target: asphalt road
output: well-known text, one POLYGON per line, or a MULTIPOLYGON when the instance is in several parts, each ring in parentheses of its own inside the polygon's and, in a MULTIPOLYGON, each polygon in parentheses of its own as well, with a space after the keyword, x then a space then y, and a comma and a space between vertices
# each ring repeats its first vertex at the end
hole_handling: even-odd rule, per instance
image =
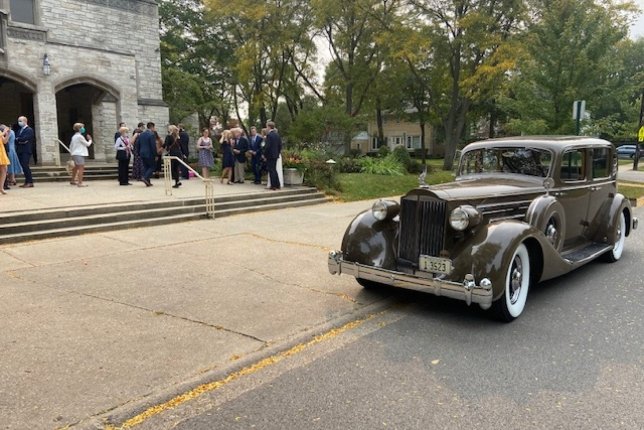
MULTIPOLYGON (((484 312, 450 300, 403 291, 389 291, 396 298, 394 306, 343 332, 302 350, 275 364, 269 365, 146 420, 137 429, 203 429, 466 429, 644 429, 644 270, 644 233, 642 226, 627 241, 626 250, 620 262, 613 264, 595 262, 565 276, 538 285, 530 291, 526 312, 512 324, 505 324, 489 319, 484 312)), ((644 214, 640 208, 638 214, 641 220, 644 214)))

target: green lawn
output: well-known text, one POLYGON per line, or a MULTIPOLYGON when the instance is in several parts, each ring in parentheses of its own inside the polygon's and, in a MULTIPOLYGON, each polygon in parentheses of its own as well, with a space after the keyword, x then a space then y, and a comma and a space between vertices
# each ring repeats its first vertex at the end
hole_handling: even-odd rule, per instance
POLYGON ((618 184, 618 192, 622 194, 629 199, 636 199, 644 196, 644 186, 618 184))
MULTIPOLYGON (((418 175, 390 176, 355 173, 345 173, 336 175, 342 190, 337 196, 344 201, 352 201, 372 199, 402 195, 408 191, 418 186, 418 175)), ((453 176, 451 172, 436 170, 434 173, 428 174, 426 180, 427 184, 434 184, 448 182, 453 180, 453 176)))
MULTIPOLYGON (((357 173, 345 173, 336 175, 342 191, 333 193, 341 200, 346 202, 382 198, 402 195, 414 188, 418 186, 418 175, 392 176, 377 175, 357 173)), ((628 183, 619 183, 618 188, 619 192, 623 194, 630 199, 634 199, 644 196, 644 186, 632 185, 628 183)), ((453 176, 451 172, 437 170, 433 173, 428 175, 426 181, 429 185, 453 181, 453 176)))

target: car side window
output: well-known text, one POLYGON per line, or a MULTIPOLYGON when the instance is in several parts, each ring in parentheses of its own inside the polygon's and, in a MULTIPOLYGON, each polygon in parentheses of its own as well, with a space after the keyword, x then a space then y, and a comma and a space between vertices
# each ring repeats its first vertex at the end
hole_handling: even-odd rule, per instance
POLYGON ((577 181, 585 179, 585 159, 583 150, 569 150, 564 153, 562 159, 560 175, 560 179, 564 181, 577 181))
POLYGON ((592 179, 603 178, 608 178, 610 175, 610 167, 611 163, 610 152, 608 148, 593 148, 592 169, 592 179))

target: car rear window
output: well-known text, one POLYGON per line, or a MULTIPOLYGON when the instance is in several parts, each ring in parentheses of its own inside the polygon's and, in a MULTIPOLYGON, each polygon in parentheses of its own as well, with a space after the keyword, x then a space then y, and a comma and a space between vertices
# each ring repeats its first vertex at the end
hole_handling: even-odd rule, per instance
POLYGON ((561 165, 560 178, 565 181, 577 181, 585 179, 585 173, 584 152, 581 150, 571 150, 564 153, 561 165))
POLYGON ((609 177, 611 172, 610 169, 610 152, 608 148, 594 148, 593 151, 593 163, 592 178, 605 178, 609 177))

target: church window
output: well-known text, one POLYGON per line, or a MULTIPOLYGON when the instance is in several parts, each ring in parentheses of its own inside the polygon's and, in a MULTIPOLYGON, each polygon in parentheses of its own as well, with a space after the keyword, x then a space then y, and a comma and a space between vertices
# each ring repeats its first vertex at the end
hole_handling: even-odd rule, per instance
POLYGON ((30 24, 35 24, 35 0, 11 0, 10 6, 11 20, 15 22, 20 22, 30 24))

